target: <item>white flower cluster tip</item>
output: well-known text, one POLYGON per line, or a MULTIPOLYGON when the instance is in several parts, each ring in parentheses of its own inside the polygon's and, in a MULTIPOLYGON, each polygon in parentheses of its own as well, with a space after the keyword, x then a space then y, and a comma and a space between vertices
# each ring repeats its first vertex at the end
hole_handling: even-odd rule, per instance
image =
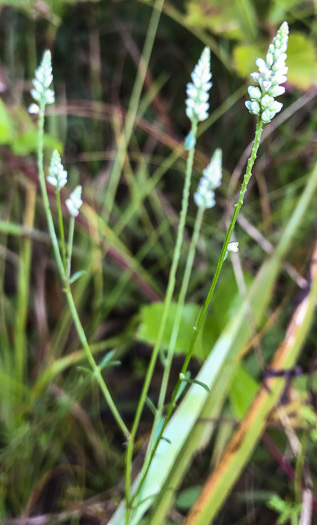
POLYGON ((205 47, 199 60, 192 74, 191 73, 192 82, 188 83, 186 93, 188 97, 186 101, 186 114, 190 120, 202 121, 208 118, 209 103, 208 102, 209 96, 208 92, 213 84, 210 81, 212 75, 210 71, 210 48, 205 47))
POLYGON ((37 103, 33 103, 29 108, 29 112, 34 114, 39 113, 40 109, 44 107, 46 104, 50 104, 54 102, 55 98, 54 91, 49 88, 53 80, 51 60, 51 54, 49 50, 46 50, 44 53, 41 64, 36 70, 35 74, 35 78, 33 81, 34 88, 31 90, 31 94, 37 103))
POLYGON ((222 153, 221 149, 216 149, 212 157, 210 162, 206 168, 203 172, 203 176, 200 180, 197 191, 194 196, 194 199, 197 206, 204 209, 208 208, 212 208, 215 204, 214 188, 215 189, 220 186, 221 182, 222 174, 222 153))
POLYGON ((276 36, 270 45, 266 57, 266 61, 258 57, 256 62, 259 72, 252 73, 251 77, 259 87, 252 86, 247 89, 250 96, 251 101, 247 101, 245 104, 250 113, 257 115, 262 119, 263 123, 269 123, 272 119, 282 108, 283 104, 274 100, 274 97, 281 95, 285 92, 285 88, 279 85, 287 80, 286 76, 288 69, 284 63, 287 57, 286 50, 287 50, 289 29, 287 22, 284 22, 279 29, 276 36))
POLYGON ((71 194, 69 198, 66 201, 66 205, 70 214, 75 217, 77 217, 79 213, 79 209, 83 203, 82 198, 81 200, 82 189, 81 185, 78 185, 71 194))
POLYGON ((235 241, 233 241, 229 243, 227 249, 228 252, 237 253, 238 253, 239 249, 239 242, 235 241))
POLYGON ((47 176, 47 181, 53 186, 59 189, 63 188, 67 182, 67 172, 64 168, 61 162, 61 158, 57 150, 55 150, 52 155, 49 170, 49 176, 47 176))

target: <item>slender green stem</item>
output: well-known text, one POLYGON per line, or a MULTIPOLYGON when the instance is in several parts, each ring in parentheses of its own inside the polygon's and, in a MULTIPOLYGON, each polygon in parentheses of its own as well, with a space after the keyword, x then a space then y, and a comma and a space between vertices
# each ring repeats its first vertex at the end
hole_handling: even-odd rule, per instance
POLYGON ((45 180, 43 158, 44 113, 45 107, 43 104, 40 109, 38 139, 38 168, 41 191, 50 235, 56 261, 72 317, 80 340, 86 354, 87 359, 94 373, 101 390, 113 415, 126 439, 129 439, 129 431, 122 419, 112 399, 109 391, 101 374, 100 370, 95 361, 89 345, 83 328, 76 309, 71 290, 67 277, 66 272, 59 249, 59 247, 52 216, 49 204, 49 200, 45 180))
POLYGON ((69 227, 68 241, 67 248, 67 263, 66 268, 67 280, 71 279, 70 278, 71 272, 71 260, 72 254, 73 242, 75 223, 75 217, 71 216, 69 227))
POLYGON ((84 331, 74 302, 69 283, 67 283, 65 288, 65 292, 68 303, 75 326, 82 345, 85 351, 87 359, 93 371, 98 382, 100 388, 116 421, 118 425, 122 431, 127 440, 129 438, 130 434, 128 429, 124 423, 119 413, 108 389, 105 383, 100 370, 95 361, 89 345, 84 331))
MULTIPOLYGON (((263 127, 261 119, 258 119, 251 155, 248 161, 247 166, 239 196, 238 201, 235 205, 233 215, 225 239, 217 265, 216 271, 209 290, 208 295, 195 327, 189 350, 187 354, 182 368, 181 373, 185 374, 194 349, 195 344, 202 328, 207 312, 213 294, 227 253, 227 249, 236 223, 237 217, 242 206, 244 197, 247 190, 247 186, 252 174, 252 168, 254 164, 259 146, 263 127)), ((168 414, 171 414, 178 392, 182 380, 178 380, 176 388, 173 394, 171 402, 168 410, 168 414)))
POLYGON ((131 97, 125 125, 122 138, 118 146, 118 150, 112 171, 111 176, 106 194, 103 214, 105 222, 107 222, 111 213, 120 177, 126 154, 128 144, 130 140, 133 130, 141 96, 145 77, 147 70, 159 21, 164 2, 164 0, 156 0, 153 6, 153 10, 149 24, 143 49, 131 97))
POLYGON ((56 234, 51 212, 50 208, 48 195, 46 187, 44 170, 43 153, 43 146, 44 124, 44 115, 45 107, 43 104, 40 109, 39 121, 38 138, 38 147, 37 154, 38 168, 39 178, 44 208, 48 224, 49 232, 53 248, 56 261, 60 275, 64 279, 65 272, 62 260, 59 249, 58 240, 56 234))
POLYGON ((157 415, 159 420, 161 417, 165 400, 169 377, 172 364, 172 361, 175 349, 181 321, 182 313, 188 288, 191 273, 192 269, 201 227, 202 220, 204 212, 204 208, 198 208, 194 226, 194 230, 190 245, 187 259, 180 293, 177 305, 177 308, 168 350, 165 364, 158 404, 157 415))
MULTIPOLYGON (((193 147, 188 154, 185 180, 182 201, 182 206, 180 215, 180 219, 175 247, 167 288, 160 327, 156 342, 154 346, 136 412, 127 448, 126 461, 126 482, 125 486, 126 492, 126 524, 129 523, 131 511, 130 506, 131 479, 132 459, 133 455, 134 441, 150 384, 164 333, 174 290, 176 273, 180 257, 188 206, 191 178, 195 148, 193 147)), ((196 138, 197 130, 197 121, 192 122, 192 133, 196 138)))
POLYGON ((59 226, 61 242, 62 257, 63 263, 65 269, 66 271, 66 253, 65 238, 63 220, 61 204, 60 195, 60 191, 59 187, 56 187, 56 198, 58 214, 59 226))
MULTIPOLYGON (((182 313, 188 288, 190 278, 199 238, 204 210, 203 208, 198 208, 195 221, 193 233, 189 249, 180 293, 177 305, 176 313, 166 359, 159 398, 157 411, 156 413, 149 445, 147 451, 141 473, 141 477, 147 470, 150 459, 156 429, 158 424, 162 417, 164 405, 170 372, 180 326, 182 313)), ((138 495, 142 487, 141 483, 139 488, 135 493, 133 497, 135 499, 138 495)))
MULTIPOLYGON (((259 146, 263 127, 262 121, 258 119, 251 155, 248 161, 246 172, 244 177, 239 196, 238 201, 235 206, 234 212, 231 221, 221 252, 214 277, 211 284, 206 301, 197 321, 189 348, 183 365, 181 370, 181 374, 185 374, 192 355, 196 342, 204 323, 208 308, 220 274, 226 255, 229 242, 240 210, 242 206, 244 197, 247 190, 247 186, 252 174, 252 168, 254 164, 259 146)), ((175 406, 176 401, 181 384, 181 379, 178 380, 168 407, 164 422, 154 445, 150 453, 149 459, 139 482, 138 488, 135 493, 134 498, 139 494, 147 475, 159 444, 175 406)))

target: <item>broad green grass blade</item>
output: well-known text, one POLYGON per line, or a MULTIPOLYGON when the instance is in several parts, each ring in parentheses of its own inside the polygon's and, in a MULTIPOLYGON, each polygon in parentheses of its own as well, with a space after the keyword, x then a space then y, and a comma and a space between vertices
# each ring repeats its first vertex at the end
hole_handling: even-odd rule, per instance
MULTIPOLYGON (((283 258, 301 222, 304 218, 310 201, 314 194, 317 184, 317 165, 316 165, 283 234, 274 254, 261 268, 253 284, 245 302, 236 318, 230 321, 220 337, 201 372, 205 371, 204 375, 199 374, 198 379, 207 382, 212 392, 210 396, 205 396, 205 404, 196 419, 214 418, 218 417, 228 393, 239 363, 239 354, 253 333, 248 320, 250 309, 257 325, 264 316, 272 294, 275 281, 280 271, 283 258)), ((170 487, 176 488, 179 484, 194 455, 197 451, 210 436, 214 429, 213 424, 208 426, 195 424, 191 433, 187 437, 181 450, 171 466, 171 471, 154 505, 155 510, 150 521, 151 525, 161 524, 173 498, 173 492, 170 487)), ((187 427, 187 420, 185 419, 182 424, 183 429, 187 427)), ((155 476, 159 476, 158 471, 155 476)))
MULTIPOLYGON (((27 343, 26 330, 27 316, 29 304, 29 285, 31 265, 31 251, 32 247, 30 238, 23 238, 20 243, 21 247, 19 265, 18 286, 17 306, 15 328, 15 370, 16 378, 20 381, 25 381, 27 357, 27 343)), ((24 226, 31 229, 33 228, 35 211, 36 195, 36 188, 34 184, 30 183, 26 189, 26 203, 24 217, 24 226)))
MULTIPOLYGON (((267 382, 269 390, 262 386, 248 413, 226 449, 222 459, 207 481, 201 495, 189 515, 185 523, 189 525, 206 525, 211 522, 218 512, 244 467, 249 459, 265 428, 268 415, 278 401, 285 387, 284 380, 273 378, 267 382)), ((287 330, 285 339, 277 351, 270 368, 275 369, 287 369, 293 367, 308 335, 315 307, 317 296, 317 243, 312 258, 311 271, 312 285, 309 293, 296 309, 287 330)))
MULTIPOLYGON (((268 261, 263 264, 240 311, 234 318, 230 320, 198 375, 197 379, 207 384, 213 394, 209 395, 200 387, 194 384, 189 390, 167 427, 164 435, 171 443, 162 440, 158 448, 141 495, 141 504, 137 507, 133 517, 132 524, 137 524, 153 502, 155 510, 150 521, 151 525, 161 525, 173 497, 172 487, 176 489, 182 478, 201 442, 209 438, 213 429, 196 423, 199 418, 210 418, 215 417, 219 414, 230 388, 232 379, 239 363, 239 354, 253 333, 248 318, 251 309, 255 323, 259 324, 263 318, 272 295, 274 285, 281 268, 282 261, 299 225, 304 217, 317 185, 317 165, 313 171, 274 253, 268 261)), ((122 525, 125 511, 124 504, 121 504, 109 523, 113 525, 122 525)))

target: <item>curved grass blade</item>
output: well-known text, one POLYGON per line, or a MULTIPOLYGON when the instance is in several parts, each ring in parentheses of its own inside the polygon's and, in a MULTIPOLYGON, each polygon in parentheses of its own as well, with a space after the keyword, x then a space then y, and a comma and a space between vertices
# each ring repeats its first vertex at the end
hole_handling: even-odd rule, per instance
MULTIPOLYGON (((251 309, 255 323, 259 324, 263 318, 273 293, 273 288, 282 266, 283 259, 297 230, 304 217, 317 185, 317 165, 313 171, 274 253, 263 265, 253 283, 246 299, 237 315, 229 321, 197 377, 198 380, 207 384, 212 393, 208 395, 199 385, 192 385, 166 428, 164 436, 170 440, 171 445, 162 441, 158 448, 140 497, 143 500, 156 493, 157 495, 153 505, 154 511, 149 523, 153 525, 159 525, 164 522, 164 517, 173 498, 174 491, 179 484, 194 455, 204 442, 209 439, 214 427, 213 422, 207 427, 205 423, 199 424, 199 420, 211 419, 218 416, 230 389, 234 375, 240 362, 240 353, 244 346, 252 336, 252 329, 249 322, 249 313, 251 309)), ((136 525, 152 503, 148 500, 138 507, 133 516, 132 525, 136 525)), ((123 523, 125 511, 123 502, 109 522, 110 525, 119 525, 123 523)), ((135 480, 134 489, 138 486, 135 480)))
MULTIPOLYGON (((222 459, 215 470, 208 479, 201 494, 185 522, 186 525, 206 525, 211 522, 218 512, 238 477, 248 461, 266 426, 267 417, 280 397, 285 386, 283 379, 271 377, 267 381, 267 385, 261 387, 249 411, 227 447, 222 459)), ((289 324, 284 341, 280 345, 271 364, 271 369, 280 369, 291 368, 295 364, 299 354, 308 335, 312 320, 317 296, 317 242, 316 244, 311 265, 312 286, 309 293, 301 302, 296 309, 289 324)))

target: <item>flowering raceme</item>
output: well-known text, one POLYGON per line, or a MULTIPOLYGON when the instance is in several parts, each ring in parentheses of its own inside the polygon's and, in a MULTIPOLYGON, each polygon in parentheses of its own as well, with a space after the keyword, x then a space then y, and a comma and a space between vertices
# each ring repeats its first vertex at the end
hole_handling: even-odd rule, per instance
POLYGON ((79 209, 83 203, 82 198, 81 200, 82 189, 81 185, 78 185, 71 194, 70 196, 65 202, 69 212, 72 216, 77 217, 79 213, 79 209))
POLYGON ((266 61, 257 57, 256 64, 260 72, 251 73, 252 78, 259 87, 251 86, 248 89, 251 101, 247 101, 245 104, 250 113, 260 116, 263 123, 269 123, 272 119, 283 107, 282 103, 275 101, 274 97, 281 95, 285 92, 285 88, 279 85, 287 80, 286 76, 288 69, 285 64, 289 30, 287 22, 284 22, 279 29, 276 36, 270 45, 266 57, 266 61))
POLYGON ((212 157, 210 162, 207 167, 203 171, 203 177, 201 177, 197 190, 194 196, 194 199, 197 206, 204 209, 211 208, 215 205, 214 189, 218 188, 221 184, 222 172, 222 153, 221 149, 216 149, 212 157))
POLYGON ((59 189, 63 188, 67 182, 67 171, 63 167, 60 156, 57 150, 54 150, 53 155, 52 153, 51 161, 49 169, 49 176, 47 176, 47 180, 50 184, 59 189))
POLYGON ((46 50, 43 55, 42 61, 40 65, 35 72, 35 78, 33 81, 34 88, 31 90, 31 94, 34 99, 37 103, 33 103, 29 108, 29 113, 39 113, 40 109, 47 104, 52 104, 55 100, 55 96, 53 90, 49 88, 53 80, 51 60, 51 54, 49 50, 46 50))
POLYGON ((208 102, 209 96, 208 92, 213 84, 210 81, 212 75, 210 71, 210 48, 205 47, 199 60, 191 76, 192 78, 192 82, 188 83, 186 93, 188 97, 186 101, 186 114, 190 120, 202 121, 208 118, 209 103, 208 102))

